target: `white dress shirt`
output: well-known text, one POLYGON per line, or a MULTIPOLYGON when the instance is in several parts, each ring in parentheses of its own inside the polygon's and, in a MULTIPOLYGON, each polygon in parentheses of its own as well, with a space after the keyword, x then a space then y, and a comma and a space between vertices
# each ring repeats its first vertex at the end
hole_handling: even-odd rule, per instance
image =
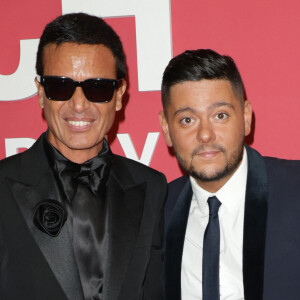
POLYGON ((209 210, 207 202, 208 197, 216 196, 222 204, 219 210, 220 236, 220 300, 240 300, 244 299, 244 295, 242 265, 243 234, 244 216, 245 197, 247 174, 247 156, 245 148, 244 150, 243 159, 238 169, 220 190, 213 194, 201 188, 193 177, 190 177, 193 193, 184 244, 181 273, 181 280, 182 300, 198 300, 202 299, 202 262, 203 240, 204 234, 209 218, 209 210))

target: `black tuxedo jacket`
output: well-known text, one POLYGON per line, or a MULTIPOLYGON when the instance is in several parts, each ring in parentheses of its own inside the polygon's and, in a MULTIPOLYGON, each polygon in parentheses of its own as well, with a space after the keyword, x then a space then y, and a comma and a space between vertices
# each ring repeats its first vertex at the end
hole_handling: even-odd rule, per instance
MULTIPOLYGON (((257 152, 246 145, 248 160, 248 169, 245 204, 243 247, 243 272, 244 292, 246 300, 300 300, 299 284, 300 280, 300 161, 291 161, 272 158, 264 158, 257 152)), ((169 184, 169 193, 165 209, 166 238, 165 243, 165 300, 181 300, 181 264, 185 234, 192 194, 190 180, 186 175, 169 184)))
MULTIPOLYGON (((3 160, 0 164, 0 299, 11 300, 19 299, 38 300, 64 300, 68 299, 75 300, 84 299, 78 271, 66 223, 57 237, 52 237, 39 230, 33 223, 33 209, 38 202, 48 199, 53 199, 61 202, 61 196, 44 152, 42 137, 31 148, 23 153, 3 160)), ((164 175, 143 165, 128 159, 115 155, 108 181, 107 200, 109 204, 108 215, 109 220, 108 232, 107 266, 104 277, 103 300, 162 299, 162 244, 163 226, 162 222, 163 208, 167 187, 164 175)))

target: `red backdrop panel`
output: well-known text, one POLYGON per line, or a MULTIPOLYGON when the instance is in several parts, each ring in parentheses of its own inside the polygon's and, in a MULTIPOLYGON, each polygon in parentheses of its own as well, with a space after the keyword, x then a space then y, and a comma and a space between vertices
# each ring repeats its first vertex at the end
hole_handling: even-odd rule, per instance
MULTIPOLYGON (((298 88, 300 75, 300 63, 298 55, 300 48, 299 36, 300 22, 299 14, 300 4, 295 0, 280 0, 271 2, 255 0, 251 1, 217 0, 204 1, 190 0, 173 0, 170 4, 173 56, 187 49, 211 48, 223 54, 228 54, 234 58, 241 72, 246 88, 248 99, 252 102, 255 119, 253 128, 254 134, 250 140, 253 146, 263 154, 292 159, 300 159, 300 142, 298 138, 298 130, 300 122, 298 115, 300 105, 298 88)), ((119 141, 115 136, 116 132, 129 134, 138 156, 142 154, 148 132, 160 132, 158 113, 161 108, 160 91, 138 92, 135 16, 129 17, 106 19, 117 31, 123 41, 129 68, 129 86, 124 105, 124 109, 117 117, 118 121, 109 137, 114 152, 124 156, 124 152, 119 141)), ((62 12, 61 1, 31 0, 24 1, 6 0, 1 2, 0 19, 0 74, 7 75, 14 73, 19 65, 20 47, 20 40, 39 38, 45 25, 62 12)), ((0 159, 5 157, 5 139, 23 137, 36 138, 47 128, 37 101, 37 96, 19 101, 0 101, 0 159)), ((181 175, 176 160, 165 144, 161 133, 154 151, 150 166, 164 172, 170 181, 181 175)), ((18 89, 17 85, 10 88, 18 89)))

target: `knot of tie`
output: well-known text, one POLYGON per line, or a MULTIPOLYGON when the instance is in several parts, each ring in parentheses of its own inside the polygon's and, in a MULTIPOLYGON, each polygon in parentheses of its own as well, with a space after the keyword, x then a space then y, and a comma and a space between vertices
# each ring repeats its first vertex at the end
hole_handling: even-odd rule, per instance
MULTIPOLYGON (((77 181, 76 188, 79 182, 89 189, 95 196, 99 195, 104 188, 109 175, 110 167, 110 160, 106 157, 98 157, 98 156, 86 163, 81 165, 78 165, 79 169, 73 172, 72 177, 75 184, 77 181)), ((68 172, 67 167, 62 174, 65 172, 68 172)), ((73 190, 73 194, 77 191, 73 190)))
POLYGON ((90 179, 94 177, 95 177, 95 171, 92 171, 90 167, 91 166, 83 165, 85 164, 81 165, 80 164, 80 169, 77 175, 73 176, 74 180, 78 180, 76 181, 80 182, 85 185, 89 184, 90 179))
POLYGON ((216 196, 212 196, 214 197, 209 197, 207 201, 209 206, 209 215, 213 216, 214 217, 218 216, 218 211, 221 205, 221 203, 216 196))

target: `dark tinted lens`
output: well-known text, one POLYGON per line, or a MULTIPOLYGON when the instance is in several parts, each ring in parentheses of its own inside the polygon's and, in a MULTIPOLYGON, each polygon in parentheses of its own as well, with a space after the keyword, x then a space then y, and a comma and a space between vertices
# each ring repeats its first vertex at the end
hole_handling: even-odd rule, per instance
POLYGON ((89 101, 96 102, 109 102, 112 98, 116 83, 116 81, 107 79, 89 79, 83 82, 83 90, 86 97, 89 101))
POLYGON ((75 86, 73 80, 69 78, 53 77, 44 77, 43 82, 44 89, 47 97, 51 100, 59 100, 57 101, 67 100, 71 98, 73 93, 75 89, 75 86))

